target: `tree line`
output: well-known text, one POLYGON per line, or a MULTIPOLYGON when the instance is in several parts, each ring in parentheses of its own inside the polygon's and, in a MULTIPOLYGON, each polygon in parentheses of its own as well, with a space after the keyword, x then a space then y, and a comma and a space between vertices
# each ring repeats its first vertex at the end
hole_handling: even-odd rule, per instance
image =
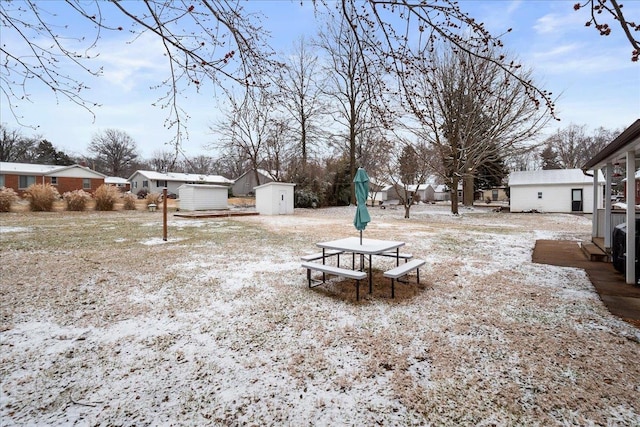
MULTIPOLYGON (((15 116, 22 96, 28 99, 26 86, 35 80, 54 89, 54 93, 93 112, 94 104, 85 98, 87 85, 65 73, 57 64, 67 60, 93 77, 102 73, 91 66, 97 40, 113 32, 127 31, 134 42, 146 33, 163 41, 169 76, 158 85, 166 89, 157 102, 169 112, 168 124, 176 130, 174 155, 160 156, 157 166, 174 168, 188 129, 187 114, 180 105, 181 91, 213 85, 224 94, 224 117, 210 129, 217 136, 208 146, 218 154, 214 167, 226 174, 262 168, 274 174, 274 178, 293 181, 323 204, 347 204, 355 202, 352 179, 357 167, 365 167, 374 180, 393 183, 399 190, 408 217, 413 195, 408 186, 434 176, 453 190, 463 183, 465 203, 473 203, 473 189, 487 176, 498 177, 523 156, 532 155, 541 145, 536 139, 551 119, 556 119, 553 95, 536 84, 530 71, 505 50, 500 40, 452 1, 319 1, 313 3, 323 29, 314 39, 297 41, 295 49, 284 57, 277 56, 268 45, 268 36, 261 24, 262 15, 247 12, 241 3, 232 1, 182 3, 165 0, 147 0, 143 2, 106 2, 113 14, 107 14, 101 2, 0 2, 0 14, 7 28, 16 28, 17 38, 35 54, 35 62, 2 46, 3 94, 15 116), (64 14, 49 9, 63 6, 88 21, 95 31, 95 38, 87 37, 84 50, 66 41, 73 38, 64 24, 64 14), (55 43, 46 46, 33 41, 52 39, 55 43)), ((604 37, 612 31, 605 17, 620 26, 633 47, 632 60, 637 60, 638 40, 629 32, 639 26, 625 18, 616 0, 598 0, 574 5, 574 10, 592 12, 589 21, 604 37)), ((138 155, 125 149, 132 145, 126 135, 98 135, 89 146, 96 168, 109 168, 109 174, 122 175, 121 162, 135 162, 138 155)), ((458 213, 457 191, 452 192, 452 213, 458 213)), ((555 144, 547 155, 563 155, 555 144)))

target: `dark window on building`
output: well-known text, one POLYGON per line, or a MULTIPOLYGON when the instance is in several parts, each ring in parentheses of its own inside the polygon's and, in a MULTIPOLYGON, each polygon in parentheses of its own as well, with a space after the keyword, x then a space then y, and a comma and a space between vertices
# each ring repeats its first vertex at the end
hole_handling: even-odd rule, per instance
POLYGON ((36 176, 28 176, 22 175, 20 176, 19 177, 19 188, 21 189, 25 189, 29 187, 31 185, 35 184, 36 180, 36 176))

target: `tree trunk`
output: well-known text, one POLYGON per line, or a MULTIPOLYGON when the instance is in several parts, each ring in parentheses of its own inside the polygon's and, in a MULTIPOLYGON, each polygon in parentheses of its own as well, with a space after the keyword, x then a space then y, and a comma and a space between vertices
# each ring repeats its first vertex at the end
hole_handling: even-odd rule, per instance
POLYGON ((457 191, 458 183, 459 181, 457 175, 452 178, 450 190, 451 192, 451 213, 455 215, 459 215, 458 206, 459 201, 458 198, 458 189, 457 191))
POLYGON ((465 176, 463 179, 463 202, 464 206, 473 206, 474 202, 474 176, 465 176))

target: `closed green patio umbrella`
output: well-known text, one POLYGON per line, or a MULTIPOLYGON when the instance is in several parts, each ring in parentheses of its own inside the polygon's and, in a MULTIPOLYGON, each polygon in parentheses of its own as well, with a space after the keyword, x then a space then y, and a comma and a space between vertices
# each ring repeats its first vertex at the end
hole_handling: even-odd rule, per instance
POLYGON ((354 222, 355 228, 360 231, 360 244, 362 244, 362 232, 371 220, 371 219, 366 206, 369 190, 369 178, 366 172, 363 168, 358 168, 358 169, 354 178, 355 188, 355 192, 357 203, 357 207, 354 222))

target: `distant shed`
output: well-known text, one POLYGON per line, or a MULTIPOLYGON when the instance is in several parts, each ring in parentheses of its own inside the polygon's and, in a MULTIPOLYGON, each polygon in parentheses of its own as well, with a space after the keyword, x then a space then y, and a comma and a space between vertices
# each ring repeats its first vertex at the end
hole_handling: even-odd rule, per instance
POLYGON ((254 188, 256 199, 256 210, 262 215, 281 215, 294 213, 294 190, 295 184, 291 183, 274 182, 270 182, 254 188))
POLYGON ((560 213, 592 213, 594 205, 598 207, 602 206, 603 193, 605 180, 600 171, 597 177, 598 192, 597 190, 598 199, 594 204, 594 181, 593 176, 586 175, 581 169, 558 169, 554 170, 516 171, 509 174, 510 200, 510 212, 534 211, 560 213))
POLYGON ((194 184, 182 184, 178 189, 178 202, 180 210, 187 211, 210 210, 215 210, 228 209, 228 187, 220 185, 194 184))

